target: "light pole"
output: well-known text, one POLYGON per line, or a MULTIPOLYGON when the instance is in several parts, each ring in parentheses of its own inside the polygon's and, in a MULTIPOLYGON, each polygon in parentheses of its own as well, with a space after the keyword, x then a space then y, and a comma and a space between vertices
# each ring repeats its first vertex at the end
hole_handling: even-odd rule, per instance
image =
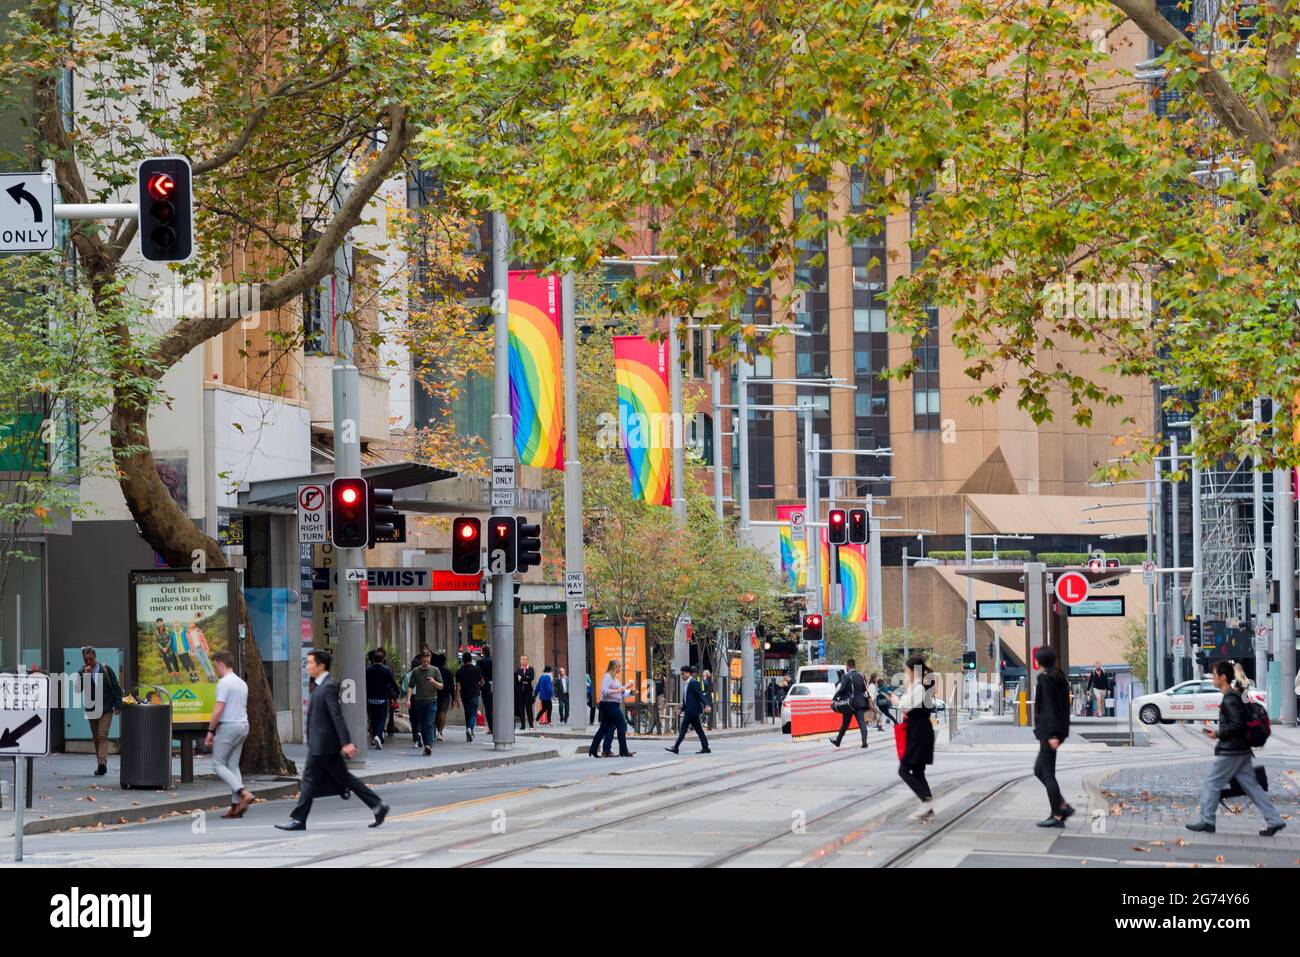
MULTIPOLYGON (((494 410, 491 420, 491 445, 493 458, 506 460, 515 465, 509 390, 508 339, 508 292, 509 234, 504 214, 497 212, 492 215, 493 240, 492 247, 492 263, 494 327, 494 410)), ((494 717, 496 726, 492 730, 494 750, 509 750, 514 742, 514 694, 505 690, 513 688, 514 659, 513 574, 501 572, 492 575, 491 626, 493 657, 494 717)), ((492 517, 514 515, 514 506, 498 505, 494 503, 491 511, 492 517)))
MULTIPOLYGON (((577 410, 578 398, 576 359, 577 339, 576 306, 573 273, 565 273, 562 279, 561 298, 563 345, 566 451, 564 486, 566 584, 572 575, 583 585, 582 592, 585 601, 585 558, 583 532, 583 473, 580 459, 577 410)), ((569 672, 569 728, 578 731, 586 730, 587 710, 579 691, 585 686, 586 666, 585 633, 582 622, 582 610, 575 599, 567 599, 566 607, 569 672)))

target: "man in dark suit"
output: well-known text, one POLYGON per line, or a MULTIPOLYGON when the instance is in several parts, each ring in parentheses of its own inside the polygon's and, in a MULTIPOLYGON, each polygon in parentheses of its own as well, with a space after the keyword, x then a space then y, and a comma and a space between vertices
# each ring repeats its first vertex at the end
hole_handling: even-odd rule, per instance
POLYGON ((374 813, 374 822, 369 826, 376 827, 382 824, 389 810, 376 793, 348 771, 345 760, 356 755, 356 747, 352 744, 341 710, 338 685, 329 674, 332 658, 328 651, 315 650, 308 653, 306 670, 315 687, 309 700, 306 727, 308 758, 301 779, 299 800, 288 821, 274 826, 280 830, 303 831, 315 797, 320 794, 340 793, 346 798, 353 791, 374 813))
POLYGON ((711 707, 707 704, 700 681, 693 676, 692 666, 684 665, 681 669, 683 684, 681 719, 678 737, 674 746, 664 749, 673 753, 677 753, 688 729, 694 729, 701 742, 701 753, 712 753, 701 720, 701 715, 711 711, 711 707))
POLYGON ((534 698, 534 692, 533 683, 536 676, 534 668, 530 666, 528 656, 524 655, 520 659, 520 666, 514 673, 516 711, 520 722, 520 731, 525 730, 525 720, 528 728, 533 728, 532 706, 534 698))

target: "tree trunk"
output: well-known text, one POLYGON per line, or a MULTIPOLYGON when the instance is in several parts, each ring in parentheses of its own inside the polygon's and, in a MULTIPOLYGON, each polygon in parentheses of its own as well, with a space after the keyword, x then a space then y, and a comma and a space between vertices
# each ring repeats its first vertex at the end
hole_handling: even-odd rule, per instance
MULTIPOLYGON (((206 568, 229 568, 217 542, 198 528, 173 500, 158 475, 150 447, 147 426, 147 405, 121 389, 117 390, 111 420, 111 437, 119 471, 120 488, 144 539, 174 568, 187 569, 196 561, 196 552, 203 553, 206 568)), ((245 628, 240 655, 249 691, 248 709, 250 727, 241 762, 241 769, 247 773, 296 774, 295 766, 282 752, 269 683, 258 649, 243 592, 239 588, 237 598, 237 616, 231 616, 245 628)), ((237 632, 231 636, 232 642, 239 640, 237 632)))

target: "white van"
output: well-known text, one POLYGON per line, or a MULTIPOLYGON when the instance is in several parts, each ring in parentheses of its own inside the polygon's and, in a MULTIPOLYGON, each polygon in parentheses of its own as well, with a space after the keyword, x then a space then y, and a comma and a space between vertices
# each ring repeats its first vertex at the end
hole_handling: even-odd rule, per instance
POLYGON ((799 668, 796 683, 803 684, 815 684, 828 683, 837 686, 848 669, 843 665, 824 664, 826 665, 807 665, 799 668))

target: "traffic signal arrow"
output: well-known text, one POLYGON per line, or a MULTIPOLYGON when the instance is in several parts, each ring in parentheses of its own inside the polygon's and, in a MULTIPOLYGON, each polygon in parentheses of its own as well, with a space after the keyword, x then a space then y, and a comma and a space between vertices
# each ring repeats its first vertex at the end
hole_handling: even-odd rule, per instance
POLYGON ((43 221, 42 209, 37 197, 27 190, 25 182, 21 182, 9 187, 6 191, 19 206, 25 200, 31 207, 33 211, 34 222, 39 223, 43 221))
POLYGON ((34 715, 15 729, 7 730, 0 734, 0 749, 8 749, 17 747, 19 740, 29 732, 37 727, 42 723, 41 715, 34 715))

